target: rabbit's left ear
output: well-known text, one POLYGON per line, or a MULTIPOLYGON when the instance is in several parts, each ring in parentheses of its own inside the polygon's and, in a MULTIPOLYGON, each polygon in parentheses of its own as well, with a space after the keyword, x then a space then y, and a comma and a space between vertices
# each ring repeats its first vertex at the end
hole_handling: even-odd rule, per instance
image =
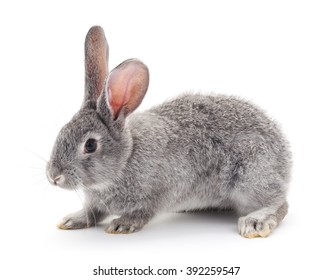
POLYGON ((134 59, 130 59, 125 61, 112 70, 107 78, 104 91, 98 106, 101 110, 102 103, 106 102, 107 107, 111 111, 112 119, 116 120, 120 113, 125 117, 135 110, 141 103, 147 91, 149 82, 149 71, 145 64, 138 60, 134 59))
POLYGON ((96 107, 96 102, 102 91, 103 90, 104 82, 108 74, 108 52, 109 52, 107 40, 106 40, 103 29, 99 26, 92 26, 86 35, 85 44, 85 89, 84 104, 94 104, 96 107))

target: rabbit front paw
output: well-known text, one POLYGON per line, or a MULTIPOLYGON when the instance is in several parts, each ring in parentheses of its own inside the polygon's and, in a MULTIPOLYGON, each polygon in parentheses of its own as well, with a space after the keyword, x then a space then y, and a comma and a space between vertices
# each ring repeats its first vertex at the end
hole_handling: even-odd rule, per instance
POLYGON ((119 218, 114 220, 113 220, 110 225, 106 228, 106 232, 108 233, 115 234, 126 234, 135 232, 140 230, 143 226, 142 224, 134 221, 129 221, 125 219, 119 218))
POLYGON ((87 228, 92 226, 92 224, 89 218, 85 212, 81 210, 81 211, 65 216, 62 220, 57 226, 59 229, 66 230, 78 229, 87 228))
POLYGON ((136 216, 128 216, 124 215, 126 216, 122 216, 119 218, 112 220, 111 224, 105 229, 106 232, 112 234, 126 234, 136 232, 140 230, 148 221, 148 219, 143 219, 136 216))

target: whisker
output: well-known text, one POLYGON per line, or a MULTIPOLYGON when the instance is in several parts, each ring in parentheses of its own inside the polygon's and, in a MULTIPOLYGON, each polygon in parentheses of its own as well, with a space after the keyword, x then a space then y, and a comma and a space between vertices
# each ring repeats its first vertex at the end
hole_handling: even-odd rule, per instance
POLYGON ((33 151, 27 148, 27 150, 42 160, 46 163, 49 162, 41 156, 36 153, 33 151))
POLYGON ((98 192, 94 192, 90 189, 85 186, 82 181, 78 176, 75 176, 77 180, 79 183, 79 185, 82 189, 87 191, 88 192, 93 193, 94 196, 98 198, 98 199, 102 204, 105 208, 107 212, 110 215, 108 216, 112 216, 113 215, 110 210, 109 208, 103 199, 99 196, 98 192))
POLYGON ((81 183, 81 187, 87 191, 92 193, 97 196, 98 199, 105 207, 109 215, 111 216, 113 215, 110 210, 109 208, 103 199, 99 196, 98 192, 94 192, 82 184, 81 183))
POLYGON ((39 183, 45 182, 43 181, 47 182, 46 178, 43 178, 29 185, 30 189, 31 187, 35 187, 39 185, 41 184, 39 183))
POLYGON ((25 166, 21 168, 37 169, 40 170, 44 170, 46 169, 42 167, 32 166, 25 166))
POLYGON ((40 176, 44 176, 45 178, 45 172, 40 172, 38 173, 33 174, 32 173, 31 178, 34 178, 40 176))
POLYGON ((94 221, 94 227, 98 226, 97 225, 97 222, 95 214, 92 208, 89 203, 84 203, 84 202, 80 195, 78 191, 75 187, 72 187, 72 188, 75 192, 79 198, 82 204, 83 208, 85 212, 86 217, 87 229, 89 226, 89 215, 87 211, 86 210, 85 204, 86 205, 87 205, 93 217, 94 221))

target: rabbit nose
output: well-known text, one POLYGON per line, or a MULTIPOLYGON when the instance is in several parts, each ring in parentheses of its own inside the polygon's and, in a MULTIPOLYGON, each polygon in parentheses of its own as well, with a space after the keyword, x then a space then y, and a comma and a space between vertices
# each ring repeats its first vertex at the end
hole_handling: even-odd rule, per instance
POLYGON ((59 185, 63 183, 65 178, 64 175, 61 175, 57 176, 57 177, 53 179, 53 183, 56 185, 59 185))
POLYGON ((47 177, 49 181, 51 184, 59 186, 61 184, 65 181, 65 176, 61 174, 60 173, 58 170, 51 170, 47 171, 47 177))

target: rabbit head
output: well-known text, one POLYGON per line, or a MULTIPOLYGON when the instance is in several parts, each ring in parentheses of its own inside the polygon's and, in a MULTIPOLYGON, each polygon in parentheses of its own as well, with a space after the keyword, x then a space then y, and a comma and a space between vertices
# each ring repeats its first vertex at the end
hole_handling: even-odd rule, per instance
POLYGON ((94 26, 88 31, 85 42, 85 89, 82 107, 74 116, 71 121, 62 128, 55 142, 47 168, 47 177, 51 184, 67 189, 86 188, 102 185, 111 180, 116 181, 120 177, 130 155, 132 146, 130 131, 125 125, 126 117, 138 107, 147 91, 149 80, 148 68, 141 62, 134 59, 126 60, 115 68, 108 74, 108 46, 102 27, 94 26))

